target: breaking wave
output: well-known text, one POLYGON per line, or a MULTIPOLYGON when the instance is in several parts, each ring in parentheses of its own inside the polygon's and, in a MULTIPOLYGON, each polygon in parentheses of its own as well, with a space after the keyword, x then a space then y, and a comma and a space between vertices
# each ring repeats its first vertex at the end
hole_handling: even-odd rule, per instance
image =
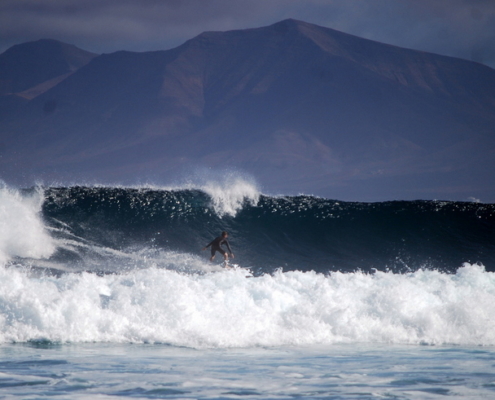
POLYGON ((72 186, 18 190, 0 187, 0 342, 50 341, 55 342, 131 342, 162 343, 199 348, 267 346, 357 342, 495 345, 495 329, 492 308, 495 298, 495 206, 490 204, 428 201, 369 203, 351 203, 308 196, 272 197, 261 194, 254 184, 239 178, 223 183, 216 182, 173 189, 72 186), (229 271, 208 262, 208 255, 199 250, 223 230, 228 230, 239 269, 229 271))

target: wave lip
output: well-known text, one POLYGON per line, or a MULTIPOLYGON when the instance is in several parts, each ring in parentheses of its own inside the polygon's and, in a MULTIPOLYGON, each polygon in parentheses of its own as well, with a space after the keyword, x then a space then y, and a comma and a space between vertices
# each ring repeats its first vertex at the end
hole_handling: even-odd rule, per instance
POLYGON ((492 306, 495 301, 495 273, 486 272, 482 266, 466 264, 454 274, 446 274, 435 271, 419 271, 408 274, 379 273, 373 274, 335 272, 330 275, 295 271, 247 279, 242 270, 201 275, 188 275, 156 268, 129 272, 121 275, 67 274, 60 277, 36 277, 12 268, 0 268, 0 342, 20 342, 42 340, 57 342, 90 342, 163 343, 194 348, 214 348, 353 343, 495 345, 495 322, 492 317, 492 306))
POLYGON ((200 189, 209 195, 212 200, 212 205, 216 213, 221 217, 227 215, 233 217, 247 204, 253 206, 258 203, 260 196, 260 192, 254 183, 238 176, 228 176, 224 181, 211 181, 205 184, 201 185, 200 189))

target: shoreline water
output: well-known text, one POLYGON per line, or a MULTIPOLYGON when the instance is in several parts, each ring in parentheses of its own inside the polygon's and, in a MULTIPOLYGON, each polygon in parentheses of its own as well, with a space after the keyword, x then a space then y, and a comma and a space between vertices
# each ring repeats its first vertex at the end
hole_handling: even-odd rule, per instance
POLYGON ((467 398, 493 397, 495 389, 495 373, 491 372, 495 358, 495 347, 463 346, 412 346, 376 344, 327 345, 201 350, 161 345, 131 344, 55 344, 54 343, 0 344, 0 394, 11 399, 25 399, 62 397, 67 399, 112 398, 236 399, 241 398, 280 399, 307 398, 317 399, 340 398, 381 398, 420 399, 436 398, 440 395, 467 398))

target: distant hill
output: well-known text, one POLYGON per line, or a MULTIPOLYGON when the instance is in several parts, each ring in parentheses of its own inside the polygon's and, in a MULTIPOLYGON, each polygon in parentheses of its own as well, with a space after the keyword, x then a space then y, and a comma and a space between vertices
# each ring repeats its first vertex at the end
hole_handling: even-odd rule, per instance
MULTIPOLYGON (((299 21, 286 20, 268 27, 226 32, 206 32, 171 50, 141 53, 119 52, 97 56, 72 48, 74 70, 53 67, 54 57, 46 57, 45 73, 35 77, 27 63, 11 81, 12 90, 32 93, 23 105, 16 105, 16 112, 0 114, 0 175, 9 182, 26 184, 41 176, 44 180, 134 183, 140 181, 168 182, 196 168, 235 169, 252 173, 267 192, 290 193, 302 192, 343 199, 372 200, 421 198, 466 199, 471 196, 495 203, 495 70, 474 62, 386 45, 299 21), (47 88, 36 93, 32 88, 44 84, 47 88)), ((25 59, 42 59, 26 48, 25 59)), ((0 67, 0 82, 8 82, 6 70, 0 67)), ((0 56, 5 58, 17 45, 0 56)))
POLYGON ((63 43, 55 40, 45 39, 36 41, 13 46, 0 55, 0 93, 2 95, 22 92, 32 88, 38 85, 75 71, 86 64, 97 55, 80 49, 75 46, 63 43))
POLYGON ((71 45, 49 39, 42 39, 37 41, 13 46, 0 55, 0 116, 7 113, 7 106, 10 113, 18 106, 50 89, 81 67, 85 65, 97 55, 83 50, 71 45))

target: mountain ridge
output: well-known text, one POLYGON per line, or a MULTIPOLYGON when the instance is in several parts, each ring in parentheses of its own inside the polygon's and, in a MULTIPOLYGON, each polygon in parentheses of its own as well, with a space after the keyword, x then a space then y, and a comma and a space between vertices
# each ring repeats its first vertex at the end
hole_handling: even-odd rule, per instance
POLYGON ((82 50, 73 45, 50 39, 40 39, 40 40, 21 44, 13 46, 0 55, 0 75, 1 77, 0 94, 9 94, 22 92, 42 83, 58 77, 75 71, 89 62, 96 54, 82 50))
POLYGON ((485 186, 486 167, 476 166, 474 161, 462 161, 465 149, 469 156, 487 160, 494 145, 495 107, 495 70, 477 63, 378 43, 296 20, 285 20, 267 27, 223 32, 205 32, 170 50, 138 53, 122 51, 95 57, 67 77, 23 105, 20 114, 0 119, 0 130, 4 147, 0 164, 13 181, 26 181, 8 165, 21 161, 28 176, 41 172, 49 179, 99 179, 127 182, 138 179, 167 181, 197 168, 232 168, 251 173, 271 190, 282 192, 307 192, 328 196, 354 199, 360 187, 367 188, 360 196, 370 199, 410 197, 415 192, 418 197, 443 195, 486 197, 490 192, 485 186), (443 184, 436 193, 429 181, 443 184))
POLYGON ((36 41, 23 43, 11 47, 0 55, 0 119, 16 113, 24 104, 55 86, 94 58, 96 54, 80 49, 75 46, 51 39, 41 39, 36 41))

